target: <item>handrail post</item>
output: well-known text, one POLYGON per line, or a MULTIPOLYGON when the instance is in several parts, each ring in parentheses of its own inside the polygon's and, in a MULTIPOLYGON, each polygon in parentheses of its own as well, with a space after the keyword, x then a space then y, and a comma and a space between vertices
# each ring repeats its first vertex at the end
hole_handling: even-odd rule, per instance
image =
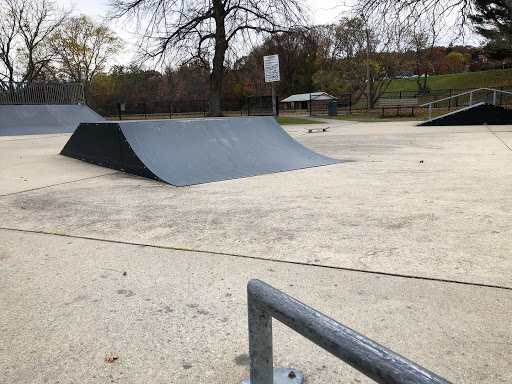
POLYGON ((493 105, 496 105, 496 96, 497 92, 498 91, 494 90, 493 95, 493 105))
POLYGON ((433 119, 432 118, 432 103, 430 103, 429 106, 429 120, 433 119))
POLYGON ((472 90, 470 93, 469 106, 472 106, 473 92, 472 90))
POLYGON ((249 352, 251 360, 250 363, 250 384, 273 384, 273 357, 272 334, 272 317, 267 313, 258 309, 248 298, 248 314, 249 336, 249 352))

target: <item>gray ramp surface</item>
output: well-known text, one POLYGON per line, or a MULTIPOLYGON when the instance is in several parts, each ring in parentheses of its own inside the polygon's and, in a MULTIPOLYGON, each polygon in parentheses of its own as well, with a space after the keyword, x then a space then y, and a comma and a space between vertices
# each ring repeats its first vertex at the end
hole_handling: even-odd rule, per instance
MULTIPOLYGON (((77 130, 64 149, 63 154, 102 165, 127 171, 135 157, 157 178, 176 186, 183 186, 251 176, 338 163, 343 161, 326 157, 308 149, 291 138, 277 123, 273 117, 240 117, 238 118, 206 118, 121 122, 109 122, 94 124, 82 124, 77 130), (98 154, 98 138, 88 135, 89 130, 94 135, 105 137, 119 137, 116 141, 125 138, 129 148, 135 156, 126 153, 126 148, 119 152, 122 159, 112 158, 102 153, 98 154), (116 131, 116 126, 120 128, 122 136, 110 135, 109 131, 116 131), (79 137, 83 137, 80 142, 72 143, 79 137), (84 142, 92 143, 84 147, 84 142), (129 163, 125 168, 122 163, 129 163)), ((135 165, 136 172, 131 172, 148 177, 152 177, 135 165)), ((115 153, 118 144, 113 148, 115 153)))
POLYGON ((0 105, 0 136, 27 135, 42 134, 65 133, 72 133, 80 123, 85 122, 105 121, 102 117, 91 109, 84 105, 0 105))

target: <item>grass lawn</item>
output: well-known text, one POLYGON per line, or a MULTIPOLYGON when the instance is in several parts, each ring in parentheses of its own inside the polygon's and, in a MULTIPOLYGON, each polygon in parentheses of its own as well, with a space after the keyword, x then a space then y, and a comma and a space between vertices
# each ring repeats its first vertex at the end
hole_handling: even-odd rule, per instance
POLYGON ((281 116, 277 116, 276 120, 280 125, 299 124, 323 124, 323 122, 319 121, 308 120, 294 117, 281 116))
MULTIPOLYGON (((480 88, 484 87, 493 88, 498 88, 502 86, 512 86, 512 68, 507 69, 493 70, 443 75, 429 76, 427 84, 432 90, 441 89, 457 89, 480 88)), ((409 79, 397 79, 393 80, 387 90, 388 92, 405 91, 417 91, 416 77, 409 79)))
POLYGON ((429 119, 426 116, 405 114, 395 115, 397 114, 391 114, 383 116, 379 113, 361 113, 355 113, 343 115, 333 116, 326 116, 322 118, 337 120, 349 120, 365 122, 378 122, 401 121, 421 121, 429 119))

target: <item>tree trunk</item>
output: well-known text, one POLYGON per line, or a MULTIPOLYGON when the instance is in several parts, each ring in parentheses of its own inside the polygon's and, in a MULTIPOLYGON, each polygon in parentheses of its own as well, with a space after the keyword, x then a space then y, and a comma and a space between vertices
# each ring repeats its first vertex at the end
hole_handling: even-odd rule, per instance
POLYGON ((216 20, 215 45, 215 52, 213 62, 213 67, 210 76, 209 110, 208 115, 213 117, 222 115, 221 106, 221 92, 224 67, 225 52, 226 52, 228 45, 225 29, 225 11, 221 0, 214 0, 213 3, 215 22, 216 20))

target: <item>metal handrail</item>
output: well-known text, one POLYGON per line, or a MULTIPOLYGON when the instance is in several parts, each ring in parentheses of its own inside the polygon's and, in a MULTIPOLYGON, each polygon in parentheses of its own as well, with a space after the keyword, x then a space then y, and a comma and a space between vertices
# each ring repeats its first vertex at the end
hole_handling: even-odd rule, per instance
POLYGON ((450 382, 444 379, 368 338, 345 326, 261 281, 253 279, 249 281, 247 286, 248 298, 249 343, 250 361, 250 384, 273 384, 272 321, 272 317, 278 320, 353 367, 378 383, 411 384, 449 384, 450 382))
POLYGON ((429 106, 429 120, 431 120, 432 112, 432 105, 440 102, 445 101, 462 96, 469 94, 470 95, 469 106, 473 105, 472 100, 473 102, 473 94, 474 92, 478 92, 483 90, 492 91, 493 93, 493 105, 496 105, 496 96, 498 92, 504 94, 508 94, 512 95, 512 92, 505 91, 488 88, 480 88, 478 89, 466 92, 445 98, 437 100, 427 103, 420 105, 420 107, 429 106))

